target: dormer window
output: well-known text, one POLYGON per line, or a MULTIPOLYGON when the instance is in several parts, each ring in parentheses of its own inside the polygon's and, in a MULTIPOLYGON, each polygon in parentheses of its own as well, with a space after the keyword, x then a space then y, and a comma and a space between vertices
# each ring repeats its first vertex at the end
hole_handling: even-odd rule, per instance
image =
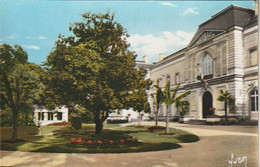
POLYGON ((211 55, 207 53, 202 57, 201 62, 202 72, 202 76, 209 75, 213 74, 213 60, 211 55))

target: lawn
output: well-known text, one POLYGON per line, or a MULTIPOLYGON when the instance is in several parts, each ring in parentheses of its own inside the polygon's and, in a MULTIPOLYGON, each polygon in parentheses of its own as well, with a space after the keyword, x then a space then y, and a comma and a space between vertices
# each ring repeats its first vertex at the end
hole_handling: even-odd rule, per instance
POLYGON ((170 129, 170 133, 175 135, 163 135, 163 130, 153 132, 149 131, 147 126, 132 126, 122 127, 117 124, 106 124, 101 134, 95 136, 94 130, 95 128, 93 124, 84 124, 82 130, 74 130, 69 126, 60 127, 52 126, 41 126, 41 135, 38 135, 38 131, 37 127, 18 127, 18 134, 19 142, 13 143, 7 142, 11 137, 12 128, 7 128, 1 129, 1 149, 4 150, 39 152, 47 152, 70 153, 114 153, 137 152, 156 151, 174 149, 182 147, 178 143, 196 142, 200 139, 196 136, 187 132, 176 129, 170 129))

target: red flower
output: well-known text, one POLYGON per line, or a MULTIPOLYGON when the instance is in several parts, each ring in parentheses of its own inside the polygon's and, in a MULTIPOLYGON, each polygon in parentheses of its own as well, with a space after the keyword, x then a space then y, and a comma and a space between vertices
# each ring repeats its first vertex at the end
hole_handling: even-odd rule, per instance
POLYGON ((109 144, 113 145, 112 144, 115 142, 113 140, 109 140, 109 144))
POLYGON ((97 141, 97 144, 100 145, 102 144, 102 141, 97 141))
POLYGON ((89 140, 85 143, 88 144, 92 144, 92 142, 93 141, 89 140))
POLYGON ((124 144, 124 140, 122 139, 121 139, 118 141, 122 144, 124 144))
POLYGON ((76 138, 72 138, 70 139, 71 143, 76 143, 77 142, 76 138))
POLYGON ((82 142, 81 138, 80 140, 79 138, 77 141, 78 144, 81 144, 82 142))

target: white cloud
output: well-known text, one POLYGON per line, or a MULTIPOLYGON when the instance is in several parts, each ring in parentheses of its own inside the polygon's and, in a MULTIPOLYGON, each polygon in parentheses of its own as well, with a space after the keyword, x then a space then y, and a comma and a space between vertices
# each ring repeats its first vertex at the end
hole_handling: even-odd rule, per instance
POLYGON ((38 39, 42 40, 47 39, 47 38, 43 36, 39 36, 38 39))
POLYGON ((15 35, 13 34, 10 36, 8 36, 8 39, 15 39, 15 35))
POLYGON ((131 45, 131 49, 136 52, 138 56, 137 59, 140 60, 142 56, 147 55, 148 57, 148 61, 151 63, 157 61, 158 61, 158 57, 159 53, 163 53, 166 55, 173 53, 179 49, 181 49, 187 46, 192 38, 193 37, 193 33, 184 32, 179 30, 180 31, 178 31, 174 33, 166 31, 161 33, 157 36, 155 36, 151 34, 144 35, 134 34, 130 36, 127 40, 131 45))
POLYGON ((28 49, 39 50, 41 48, 39 46, 31 45, 21 45, 24 47, 28 49))
POLYGON ((159 2, 159 5, 162 5, 171 7, 176 8, 177 6, 177 5, 167 2, 159 2))
POLYGON ((184 12, 179 15, 184 16, 185 16, 189 14, 192 14, 199 15, 199 12, 195 11, 197 8, 187 8, 184 12))
POLYGON ((35 37, 28 36, 24 38, 29 39, 35 39, 44 40, 48 38, 43 36, 35 37))

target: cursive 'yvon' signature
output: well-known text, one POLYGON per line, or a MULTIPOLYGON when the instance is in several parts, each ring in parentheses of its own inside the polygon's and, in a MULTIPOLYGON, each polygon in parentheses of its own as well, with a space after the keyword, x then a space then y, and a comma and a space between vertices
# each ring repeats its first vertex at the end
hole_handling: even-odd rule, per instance
POLYGON ((247 156, 236 156, 235 158, 233 153, 231 153, 230 156, 230 160, 228 160, 228 162, 230 165, 230 167, 234 167, 243 165, 243 167, 247 167, 247 156))

